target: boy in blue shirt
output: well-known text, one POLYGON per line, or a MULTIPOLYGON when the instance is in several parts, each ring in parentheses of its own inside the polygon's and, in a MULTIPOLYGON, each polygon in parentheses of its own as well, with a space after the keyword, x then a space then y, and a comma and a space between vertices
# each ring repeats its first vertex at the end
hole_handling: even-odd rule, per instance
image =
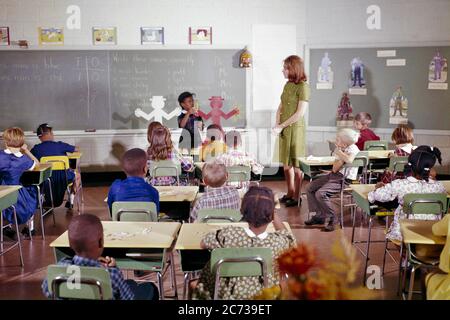
POLYGON ((152 202, 156 203, 157 213, 159 213, 159 194, 156 189, 145 181, 145 177, 148 170, 147 163, 147 154, 143 149, 135 148, 127 151, 122 158, 122 167, 127 176, 127 178, 123 180, 118 179, 114 181, 110 188, 108 195, 108 206, 111 214, 112 210, 112 203, 118 201, 137 201, 152 202))
MULTIPOLYGON (((113 293, 113 299, 120 300, 158 300, 159 295, 158 290, 153 283, 147 282, 138 284, 133 280, 125 280, 122 275, 121 271, 116 267, 115 259, 107 256, 102 258, 104 246, 104 238, 103 227, 99 218, 90 214, 84 214, 73 217, 68 228, 68 235, 70 247, 75 253, 75 256, 71 258, 65 258, 58 262, 59 265, 69 266, 74 265, 83 267, 95 267, 107 269, 110 275, 113 293)), ((42 282, 42 290, 45 296, 50 299, 51 295, 48 289, 49 285, 46 279, 42 282)))
MULTIPOLYGON (((79 148, 75 146, 59 141, 58 142, 54 141, 54 135, 51 127, 46 123, 39 125, 36 131, 41 143, 36 145, 31 149, 31 153, 40 161, 42 157, 53 156, 66 156, 67 153, 78 152, 79 148)), ((67 187, 65 173, 62 171, 54 171, 51 178, 52 182, 53 199, 55 207, 59 207, 62 203, 67 187)), ((73 182, 69 199, 66 203, 66 208, 73 209, 73 203, 78 186, 80 185, 80 178, 79 173, 75 173, 71 168, 67 172, 67 177, 68 183, 73 182)), ((48 188, 45 188, 45 199, 49 201, 50 197, 47 193, 48 188)))
POLYGON ((179 141, 179 149, 189 150, 189 151, 193 148, 197 148, 201 145, 202 141, 200 132, 203 130, 203 121, 202 117, 198 114, 198 110, 195 106, 194 98, 195 94, 188 92, 184 92, 179 95, 178 100, 179 103, 182 108, 182 113, 178 117, 178 124, 182 131, 179 141))

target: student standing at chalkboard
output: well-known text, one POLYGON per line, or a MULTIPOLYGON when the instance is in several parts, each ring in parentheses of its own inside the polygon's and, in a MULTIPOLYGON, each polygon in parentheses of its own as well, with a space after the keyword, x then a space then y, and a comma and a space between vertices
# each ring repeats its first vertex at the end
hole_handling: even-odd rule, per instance
POLYGON ((179 148, 180 150, 196 148, 200 146, 202 142, 200 131, 203 130, 204 123, 202 117, 198 113, 198 109, 194 107, 194 98, 195 94, 188 92, 184 92, 179 95, 178 99, 179 105, 183 108, 182 112, 178 117, 178 123, 179 127, 183 129, 180 137, 179 144, 179 148))
POLYGON ((305 130, 305 124, 304 115, 308 105, 310 91, 305 72, 303 60, 299 57, 295 55, 291 55, 284 60, 283 73, 284 77, 288 80, 284 87, 281 97, 281 101, 277 111, 276 125, 273 129, 275 133, 279 134, 279 158, 283 165, 285 177, 288 189, 287 194, 280 199, 280 203, 285 203, 287 207, 297 206, 300 192, 299 187, 300 186, 301 172, 299 165, 298 157, 305 156, 306 151, 305 130))

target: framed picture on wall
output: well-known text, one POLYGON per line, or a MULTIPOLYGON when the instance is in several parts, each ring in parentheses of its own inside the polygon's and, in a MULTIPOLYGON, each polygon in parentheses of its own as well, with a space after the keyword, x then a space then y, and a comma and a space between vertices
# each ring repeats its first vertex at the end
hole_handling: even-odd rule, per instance
POLYGON ((10 45, 9 27, 0 27, 0 45, 2 46, 6 46, 10 45))
POLYGON ((141 27, 141 44, 155 44, 160 45, 164 44, 164 28, 162 27, 141 27))
POLYGON ((205 45, 212 44, 212 27, 190 27, 189 30, 189 44, 200 45, 205 45))
POLYGON ((93 27, 93 44, 96 45, 116 45, 117 43, 117 28, 115 27, 93 27))
POLYGON ((64 35, 63 28, 47 27, 39 27, 38 30, 39 45, 60 45, 64 44, 64 35))

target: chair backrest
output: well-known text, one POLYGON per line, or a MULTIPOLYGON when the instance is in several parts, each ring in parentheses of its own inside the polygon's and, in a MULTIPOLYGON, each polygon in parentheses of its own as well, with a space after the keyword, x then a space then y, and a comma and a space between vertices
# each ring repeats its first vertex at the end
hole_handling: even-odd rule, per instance
POLYGON ((364 180, 365 183, 366 179, 367 167, 369 163, 368 152, 359 152, 354 159, 352 163, 345 163, 343 167, 344 169, 344 178, 347 174, 348 170, 352 169, 353 168, 357 168, 362 169, 358 170, 358 174, 359 176, 359 171, 363 174, 364 180))
POLYGON ((45 156, 40 159, 40 163, 45 164, 50 162, 52 166, 52 170, 55 171, 67 170, 70 168, 69 164, 69 160, 67 156, 45 156))
POLYGON ((369 140, 364 142, 364 150, 388 150, 388 141, 380 140, 369 140))
POLYGON ((247 182, 251 180, 251 167, 249 166, 228 166, 227 169, 228 177, 227 182, 247 182))
POLYGON ((410 214, 425 214, 444 215, 447 209, 447 194, 443 193, 432 193, 426 194, 412 193, 410 194, 406 194, 403 199, 403 210, 408 218, 410 214))
POLYGON ((239 277, 262 276, 264 283, 264 287, 268 287, 268 275, 272 270, 272 252, 270 248, 217 248, 212 251, 210 263, 212 273, 215 277, 215 282, 214 299, 218 299, 218 288, 220 277, 239 277))
POLYGON ((47 269, 47 274, 48 288, 54 299, 76 299, 99 300, 109 300, 113 298, 112 286, 109 272, 105 268, 72 266, 50 265, 47 269))
POLYGON ((181 163, 177 160, 161 160, 159 161, 151 161, 150 168, 150 173, 151 177, 171 176, 175 177, 179 177, 181 174, 181 163))
POLYGON ((394 173, 399 172, 403 172, 405 167, 408 163, 408 157, 406 156, 395 156, 390 158, 389 167, 389 171, 393 172, 394 173))
POLYGON ((157 210, 155 202, 126 202, 113 202, 112 207, 112 221, 128 221, 151 222, 157 222, 157 210))
POLYGON ((239 210, 235 209, 200 209, 198 212, 198 216, 197 221, 202 223, 211 222, 215 223, 238 222, 242 220, 242 216, 239 210))

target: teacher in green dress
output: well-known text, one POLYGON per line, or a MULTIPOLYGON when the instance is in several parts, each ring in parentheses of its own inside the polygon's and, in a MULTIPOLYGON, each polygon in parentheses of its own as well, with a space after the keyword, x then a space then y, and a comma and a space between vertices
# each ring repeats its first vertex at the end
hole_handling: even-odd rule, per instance
POLYGON ((308 106, 310 91, 309 85, 306 83, 307 79, 304 69, 304 62, 299 56, 291 55, 284 60, 283 73, 285 78, 288 80, 284 87, 276 117, 276 124, 273 130, 279 134, 279 159, 283 166, 288 191, 280 200, 281 203, 285 203, 287 207, 297 206, 300 192, 299 188, 302 177, 302 173, 299 167, 298 157, 304 157, 306 153, 305 128, 305 123, 304 116, 308 106))

